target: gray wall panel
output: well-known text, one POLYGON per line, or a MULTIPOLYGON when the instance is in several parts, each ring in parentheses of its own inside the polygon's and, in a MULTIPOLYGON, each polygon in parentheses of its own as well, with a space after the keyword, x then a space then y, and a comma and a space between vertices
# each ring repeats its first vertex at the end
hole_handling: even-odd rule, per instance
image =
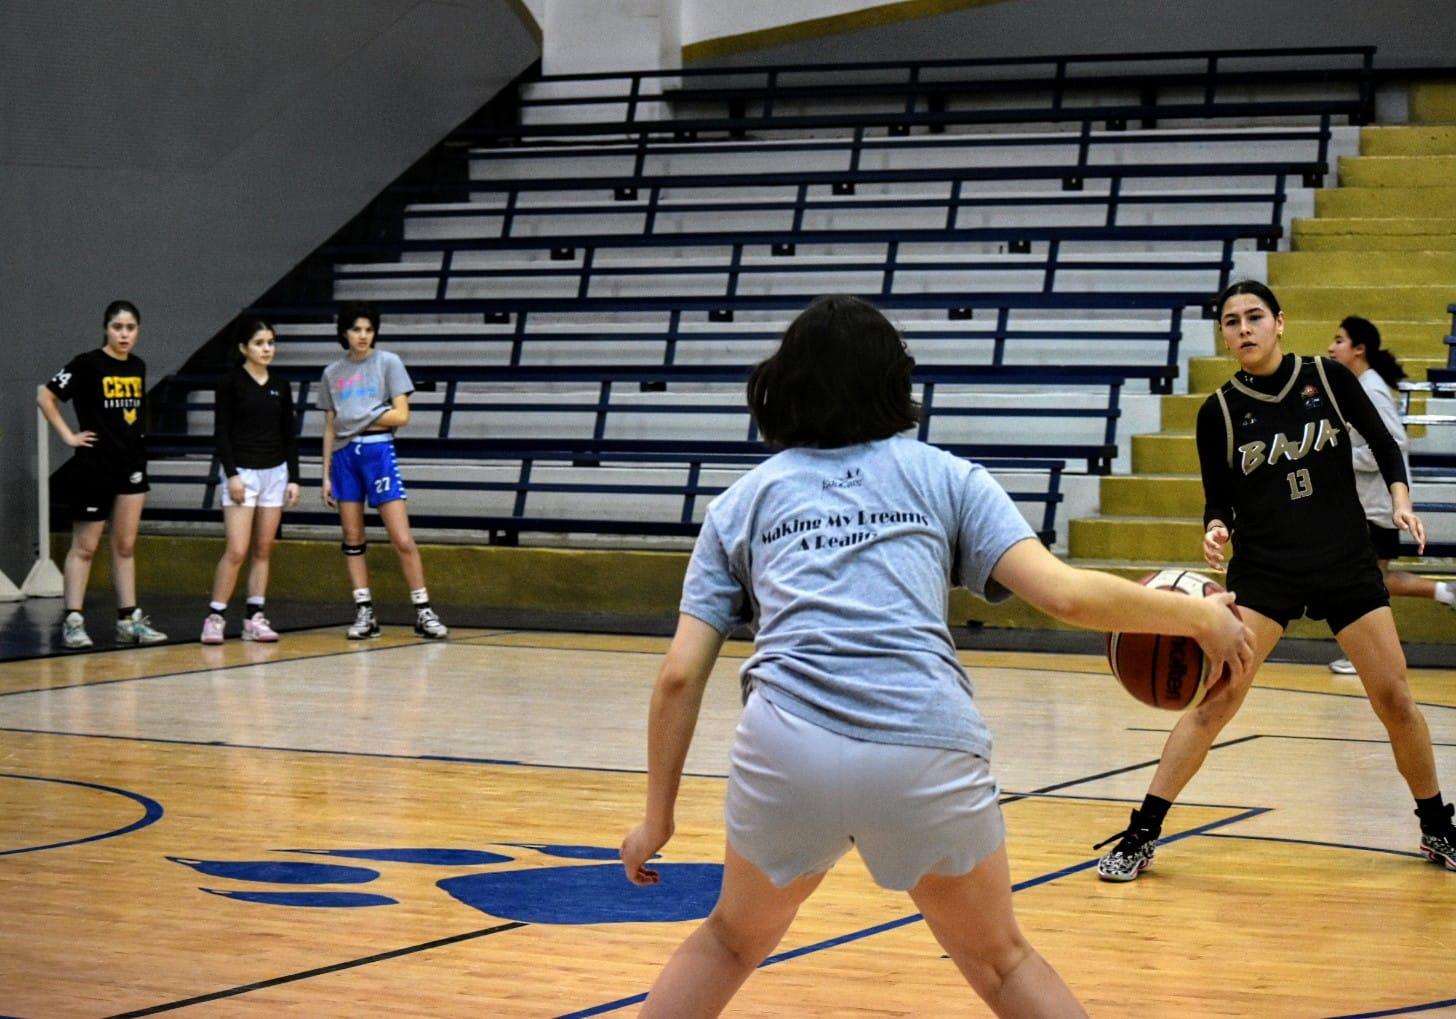
MULTIPOLYGON (((539 45, 504 0, 128 0, 6 0, 0 7, 0 342, 7 368, 0 378, 0 443, 11 480, 0 492, 0 567, 17 584, 34 558, 34 388, 79 350, 100 342, 102 309, 111 298, 125 296, 141 306, 144 327, 138 348, 154 381, 180 365, 200 344, 359 211, 383 187, 539 56, 539 45)), ((53 465, 69 452, 52 441, 53 465)))

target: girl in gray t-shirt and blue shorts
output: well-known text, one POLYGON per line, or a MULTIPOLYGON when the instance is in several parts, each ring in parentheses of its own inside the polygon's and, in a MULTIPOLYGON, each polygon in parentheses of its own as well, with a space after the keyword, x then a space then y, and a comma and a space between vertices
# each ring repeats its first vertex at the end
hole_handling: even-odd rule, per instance
POLYGON ((707 513, 685 578, 678 628, 660 671, 649 715, 649 791, 644 820, 623 840, 622 857, 629 880, 646 885, 659 879, 647 863, 672 835, 675 798, 704 686, 726 635, 742 622, 756 624, 755 649, 740 674, 745 707, 734 738, 726 803, 727 843, 723 891, 714 912, 668 961, 640 1015, 717 1014, 783 935, 796 911, 840 856, 856 847, 879 885, 907 892, 977 993, 1000 1014, 1082 1015, 1073 994, 1021 934, 1013 914, 1003 821, 990 768, 991 740, 945 622, 949 591, 954 583, 994 601, 1016 594, 1054 616, 1089 628, 1159 630, 1196 637, 1219 670, 1225 661, 1236 674, 1249 663, 1247 631, 1226 606, 1232 596, 1201 600, 1151 590, 1106 574, 1069 568, 1046 551, 1005 492, 983 468, 901 434, 919 421, 911 393, 912 360, 893 326, 871 305, 852 297, 819 298, 790 325, 778 351, 749 376, 748 404, 766 441, 781 450, 715 499, 707 513))
POLYGON ((398 467, 393 440, 394 430, 407 424, 413 383, 399 356, 375 348, 380 318, 373 306, 362 302, 344 302, 337 317, 337 336, 347 355, 324 368, 318 403, 324 412, 322 497, 326 505, 339 511, 343 534, 342 549, 353 590, 355 620, 346 633, 352 641, 380 635, 368 581, 364 516, 365 503, 377 511, 399 558, 416 615, 415 634, 441 640, 449 633, 430 604, 421 557, 411 531, 406 506, 407 494, 398 467))

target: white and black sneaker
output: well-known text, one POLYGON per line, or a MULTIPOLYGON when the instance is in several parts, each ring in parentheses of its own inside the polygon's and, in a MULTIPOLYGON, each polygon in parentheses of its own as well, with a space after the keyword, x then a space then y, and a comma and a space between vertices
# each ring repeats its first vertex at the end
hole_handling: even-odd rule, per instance
POLYGON ((432 608, 426 607, 418 610, 414 631, 417 635, 430 639, 445 639, 448 635, 448 629, 440 620, 438 616, 432 608))
POLYGON ((349 640, 362 640, 380 636, 381 630, 371 605, 357 605, 355 620, 348 630, 346 635, 349 640))
POLYGON ((1155 829, 1138 825, 1138 814, 1134 810, 1128 828, 1095 845, 1093 849, 1099 849, 1116 839, 1120 839, 1114 849, 1102 857, 1097 863, 1097 874, 1102 880, 1118 882, 1131 882, 1149 867, 1153 859, 1158 835, 1155 829))
POLYGON ((1432 863, 1442 866, 1448 870, 1456 871, 1456 827, 1452 823, 1453 815, 1456 815, 1456 805, 1446 804, 1446 822, 1443 829, 1435 831, 1428 831, 1423 828, 1420 844, 1420 852, 1432 863))

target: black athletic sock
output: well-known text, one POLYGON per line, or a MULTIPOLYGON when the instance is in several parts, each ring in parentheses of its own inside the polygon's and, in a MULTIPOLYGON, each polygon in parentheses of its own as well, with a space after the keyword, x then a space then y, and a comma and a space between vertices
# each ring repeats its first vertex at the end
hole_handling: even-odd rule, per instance
POLYGON ((264 613, 264 602, 252 601, 251 600, 246 603, 245 614, 245 618, 249 619, 264 613))
POLYGON ((1160 833, 1168 812, 1172 806, 1172 802, 1148 793, 1141 806, 1134 812, 1135 818, 1135 826, 1149 829, 1155 833, 1160 833))
POLYGON ((118 621, 125 621, 130 619, 136 608, 136 606, 121 608, 120 606, 117 611, 118 621))
POLYGON ((1453 806, 1445 804, 1439 790, 1436 795, 1423 799, 1417 798, 1415 814, 1419 818, 1422 831, 1428 833, 1445 832, 1452 824, 1453 814, 1456 810, 1453 806))

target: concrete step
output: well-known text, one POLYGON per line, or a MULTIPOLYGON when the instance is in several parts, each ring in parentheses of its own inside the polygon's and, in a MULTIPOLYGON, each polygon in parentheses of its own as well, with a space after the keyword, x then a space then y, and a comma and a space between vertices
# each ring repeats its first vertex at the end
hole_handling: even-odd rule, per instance
POLYGON ((1442 81, 1440 82, 1419 82, 1412 86, 1410 96, 1410 118, 1412 122, 1420 124, 1456 124, 1456 81, 1442 81))
POLYGON ((1359 147, 1360 155, 1380 156, 1456 155, 1456 126, 1413 125, 1401 126, 1368 127, 1361 130, 1359 147))
POLYGON ((1340 187, 1318 191, 1315 196, 1316 217, 1402 217, 1449 218, 1456 217, 1456 186, 1432 186, 1428 187, 1340 187))
POLYGON ((1400 251, 1417 251, 1456 250, 1456 217, 1424 218, 1371 217, 1367 218, 1332 217, 1319 219, 1295 219, 1292 225, 1292 245, 1295 251, 1318 251, 1351 250, 1364 252, 1385 250, 1400 251))
POLYGON ((1166 432, 1131 436, 1132 472, 1142 474, 1195 474, 1200 470, 1195 439, 1193 432, 1183 433, 1166 432))
POLYGON ((1398 285, 1336 286, 1302 285, 1282 286, 1276 291, 1287 319, 1294 321, 1325 321, 1333 325, 1349 314, 1361 315, 1377 323, 1393 320, 1428 322, 1443 335, 1450 318, 1447 307, 1456 297, 1456 279, 1444 285, 1398 285))
POLYGON ((1142 562, 1183 561, 1200 554, 1202 527, 1201 515, 1184 518, 1137 516, 1102 516, 1073 519, 1069 525, 1069 554, 1075 558, 1122 559, 1142 562))
POLYGON ((1268 257, 1268 282, 1278 295, 1289 285, 1306 284, 1326 286, 1367 286, 1372 284, 1445 286, 1456 300, 1456 249, 1448 252, 1407 251, 1391 252, 1370 251, 1356 252, 1289 252, 1271 253, 1268 257))
POLYGON ((1192 432, 1195 427, 1197 412, 1206 397, 1206 393, 1198 392, 1193 393, 1162 396, 1160 402, 1161 422, 1162 430, 1173 432, 1192 432))
POLYGON ((1338 161, 1340 187, 1383 187, 1403 188, 1433 186, 1449 186, 1456 177, 1456 154, 1435 155, 1366 156, 1343 157, 1338 161))
MULTIPOLYGON (((1193 394, 1208 394, 1226 382, 1237 368, 1237 363, 1232 357, 1222 356, 1190 358, 1188 366, 1188 393, 1193 394)), ((1423 381, 1429 368, 1443 368, 1447 365, 1445 354, 1427 356, 1407 355, 1401 347, 1391 342, 1390 347, 1396 354, 1411 381, 1423 381)), ((1324 354, 1322 350, 1296 351, 1307 354, 1324 354)), ((1381 323, 1382 338, 1385 324, 1381 323)), ((1285 350, 1294 349, 1286 345, 1285 350)))
POLYGON ((1204 501, 1201 479, 1196 475, 1134 474, 1123 476, 1105 476, 1101 479, 1099 504, 1102 514, 1109 516, 1142 516, 1184 518, 1202 516, 1204 501))

